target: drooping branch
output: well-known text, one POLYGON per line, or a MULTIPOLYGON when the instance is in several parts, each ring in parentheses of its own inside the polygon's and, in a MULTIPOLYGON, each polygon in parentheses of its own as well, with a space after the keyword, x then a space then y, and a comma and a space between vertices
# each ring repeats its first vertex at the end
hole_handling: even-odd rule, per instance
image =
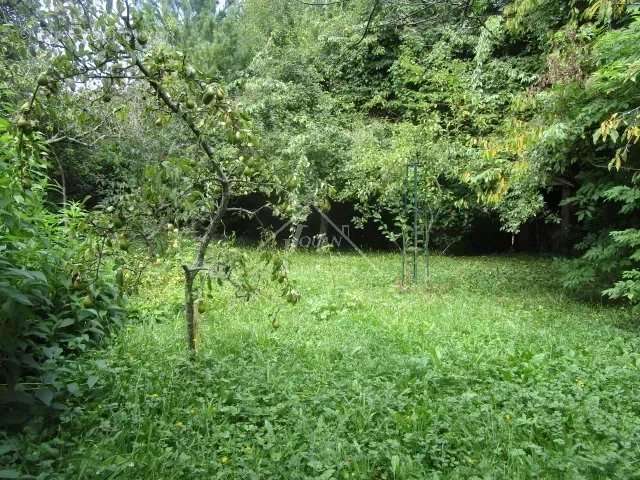
POLYGON ((363 33, 358 41, 353 44, 350 48, 354 49, 362 43, 365 39, 369 32, 374 18, 377 12, 380 0, 374 0, 374 3, 370 11, 363 33))

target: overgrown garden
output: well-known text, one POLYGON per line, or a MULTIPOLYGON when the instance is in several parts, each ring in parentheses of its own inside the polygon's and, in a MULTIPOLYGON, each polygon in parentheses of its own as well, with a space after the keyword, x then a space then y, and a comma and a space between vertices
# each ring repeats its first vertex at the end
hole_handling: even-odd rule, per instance
POLYGON ((635 478, 639 424, 634 390, 640 378, 636 319, 640 295, 639 154, 640 124, 640 6, 625 0, 298 1, 7 0, 0 5, 0 377, 0 478, 486 478, 635 478), (337 228, 360 253, 347 252, 326 241, 337 228), (302 231, 314 236, 314 252, 300 252, 302 231), (510 255, 469 258, 478 252, 510 255))

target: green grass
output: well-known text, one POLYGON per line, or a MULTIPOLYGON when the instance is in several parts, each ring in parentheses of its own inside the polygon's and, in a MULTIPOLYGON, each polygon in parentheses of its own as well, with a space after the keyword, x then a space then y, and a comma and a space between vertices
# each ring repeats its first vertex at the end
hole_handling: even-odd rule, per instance
POLYGON ((395 285, 399 264, 397 256, 317 255, 298 253, 290 257, 291 277, 297 282, 303 298, 297 306, 284 305, 269 296, 248 302, 235 299, 230 289, 221 292, 201 322, 197 362, 187 361, 181 313, 182 288, 180 267, 160 266, 151 274, 137 303, 142 319, 131 324, 105 352, 97 352, 99 379, 91 401, 64 415, 57 439, 32 447, 30 455, 41 460, 51 450, 50 463, 40 464, 41 471, 57 472, 54 478, 93 479, 245 479, 352 478, 357 479, 462 478, 559 478, 640 478, 640 341, 629 311, 579 303, 562 294, 556 279, 557 264, 549 260, 517 258, 434 258, 430 284, 405 292, 395 285))

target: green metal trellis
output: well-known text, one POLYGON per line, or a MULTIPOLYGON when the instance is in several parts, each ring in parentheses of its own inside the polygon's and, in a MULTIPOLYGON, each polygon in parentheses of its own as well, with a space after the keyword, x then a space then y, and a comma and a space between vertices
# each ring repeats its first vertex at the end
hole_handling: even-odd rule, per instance
POLYGON ((402 251, 401 282, 403 286, 410 284, 416 284, 420 281, 419 270, 419 258, 421 251, 420 246, 422 243, 425 260, 425 277, 429 275, 428 264, 428 237, 429 233, 425 222, 425 229, 419 228, 421 223, 424 223, 419 197, 419 173, 422 166, 417 157, 406 163, 405 176, 403 184, 402 207, 402 251), (408 259, 408 245, 411 254, 408 259), (410 273, 406 270, 410 267, 410 273), (421 240, 421 233, 424 234, 421 240))

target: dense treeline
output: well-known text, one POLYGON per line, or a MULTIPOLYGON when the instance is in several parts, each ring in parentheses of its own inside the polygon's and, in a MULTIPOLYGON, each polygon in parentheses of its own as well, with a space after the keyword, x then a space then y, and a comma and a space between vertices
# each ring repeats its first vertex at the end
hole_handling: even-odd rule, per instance
POLYGON ((212 53, 200 64, 222 76, 249 111, 262 140, 265 159, 295 172, 291 201, 299 206, 314 202, 327 210, 333 201, 355 202, 365 218, 377 219, 383 211, 394 215, 401 198, 404 164, 416 155, 425 165, 420 194, 436 213, 434 237, 446 245, 484 219, 495 214, 504 230, 516 236, 533 224, 546 224, 546 248, 580 257, 567 268, 566 285, 581 293, 598 295, 604 288, 608 297, 634 299, 634 247, 637 237, 635 166, 637 155, 638 56, 633 46, 637 41, 637 7, 625 2, 522 2, 471 2, 463 8, 442 8, 438 2, 343 2, 338 5, 308 6, 293 2, 245 2, 230 9, 213 27, 207 14, 202 38, 211 39, 212 53), (229 46, 229 38, 239 39, 229 46))
MULTIPOLYGON (((407 161, 422 161, 418 190, 426 212, 421 221, 443 250, 489 217, 498 220, 503 231, 516 236, 533 223, 549 225, 547 243, 555 250, 575 257, 566 267, 565 286, 582 294, 636 302, 640 291, 638 208, 640 29, 639 7, 623 0, 568 1, 538 0, 443 2, 360 0, 321 3, 256 0, 230 2, 222 8, 212 1, 136 2, 136 6, 118 0, 106 2, 4 2, 2 6, 0 104, 1 180, 0 275, 3 383, 11 388, 32 374, 41 380, 33 394, 48 406, 65 385, 47 373, 58 357, 90 346, 120 321, 122 299, 134 286, 146 259, 169 252, 179 229, 205 233, 197 259, 184 278, 202 269, 205 254, 222 217, 253 213, 237 207, 251 194, 267 200, 273 215, 292 224, 292 231, 310 215, 312 205, 327 213, 338 202, 355 205, 360 223, 373 222, 392 240, 401 239, 407 222, 401 209, 407 161)), ((273 279, 284 284, 283 295, 294 302, 297 294, 287 283, 281 260, 275 260, 273 279)), ((231 252, 222 261, 243 271, 244 261, 231 252)), ((186 296, 187 312, 193 313, 195 299, 186 296)), ((25 400, 10 389, 9 403, 25 400)))

